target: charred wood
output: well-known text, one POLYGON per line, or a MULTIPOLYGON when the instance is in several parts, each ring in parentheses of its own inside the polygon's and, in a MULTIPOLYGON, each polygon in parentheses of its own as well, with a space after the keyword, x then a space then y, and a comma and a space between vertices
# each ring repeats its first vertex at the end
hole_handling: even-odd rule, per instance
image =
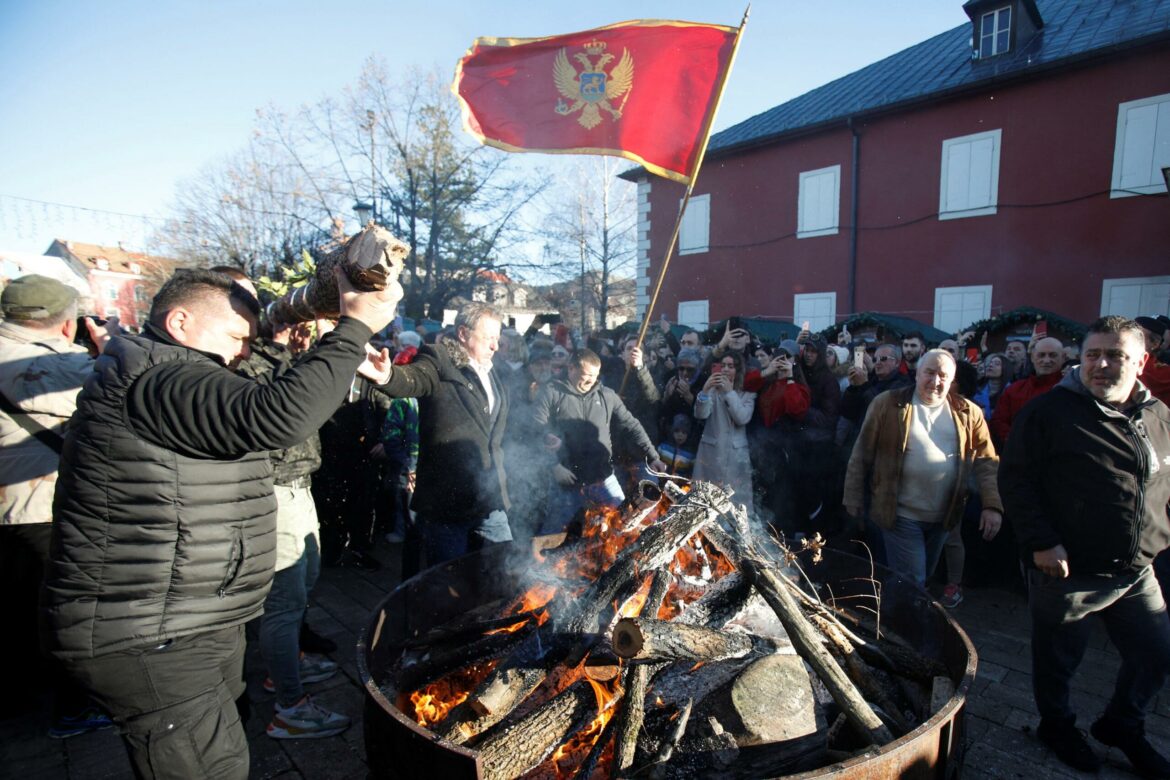
POLYGON ((490 657, 498 656, 526 639, 535 629, 534 624, 513 632, 490 634, 471 641, 452 644, 446 643, 441 647, 429 650, 416 658, 405 657, 398 673, 397 686, 400 690, 413 690, 451 671, 490 657))

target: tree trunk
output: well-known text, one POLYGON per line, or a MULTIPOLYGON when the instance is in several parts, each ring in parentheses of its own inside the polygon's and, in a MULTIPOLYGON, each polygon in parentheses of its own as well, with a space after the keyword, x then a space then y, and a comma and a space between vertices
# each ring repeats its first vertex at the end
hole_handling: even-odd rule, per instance
POLYGON ((748 635, 720 631, 707 628, 645 618, 624 618, 613 628, 612 641, 614 652, 621 657, 635 661, 717 661, 729 658, 739 658, 749 653, 754 645, 748 635))

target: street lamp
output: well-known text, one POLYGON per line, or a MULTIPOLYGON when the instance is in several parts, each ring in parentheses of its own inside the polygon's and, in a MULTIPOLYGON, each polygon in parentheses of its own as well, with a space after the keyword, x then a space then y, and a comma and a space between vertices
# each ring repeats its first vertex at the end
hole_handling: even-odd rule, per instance
POLYGON ((371 204, 359 200, 353 207, 353 211, 357 217, 359 224, 359 230, 365 227, 373 217, 375 213, 375 207, 371 204))

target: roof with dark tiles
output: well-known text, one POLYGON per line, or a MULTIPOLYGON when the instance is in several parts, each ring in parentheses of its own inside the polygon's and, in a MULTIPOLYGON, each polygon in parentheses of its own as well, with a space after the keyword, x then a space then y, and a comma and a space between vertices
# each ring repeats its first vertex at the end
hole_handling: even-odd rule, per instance
POLYGON ((752 117, 714 135, 709 144, 710 153, 748 146, 858 115, 887 110, 1004 79, 1019 77, 1112 50, 1133 47, 1158 38, 1170 40, 1170 0, 1035 0, 1044 25, 1030 40, 1018 42, 1014 51, 985 59, 973 59, 971 47, 972 25, 968 22, 752 117))

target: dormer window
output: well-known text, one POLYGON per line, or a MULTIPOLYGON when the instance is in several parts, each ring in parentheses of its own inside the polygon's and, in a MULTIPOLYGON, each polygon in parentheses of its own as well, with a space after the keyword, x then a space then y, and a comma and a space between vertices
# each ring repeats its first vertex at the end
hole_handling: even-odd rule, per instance
POLYGON ((972 34, 971 41, 973 62, 977 62, 1012 52, 1020 52, 1040 45, 1039 33, 1045 25, 1036 5, 1036 0, 967 0, 962 8, 972 22, 972 34))
POLYGON ((981 59, 1005 53, 1010 49, 1011 33, 1011 6, 1004 7, 982 14, 980 20, 979 56, 981 59))
POLYGON ((95 263, 97 270, 108 271, 110 267, 108 259, 101 257, 97 257, 95 263))

